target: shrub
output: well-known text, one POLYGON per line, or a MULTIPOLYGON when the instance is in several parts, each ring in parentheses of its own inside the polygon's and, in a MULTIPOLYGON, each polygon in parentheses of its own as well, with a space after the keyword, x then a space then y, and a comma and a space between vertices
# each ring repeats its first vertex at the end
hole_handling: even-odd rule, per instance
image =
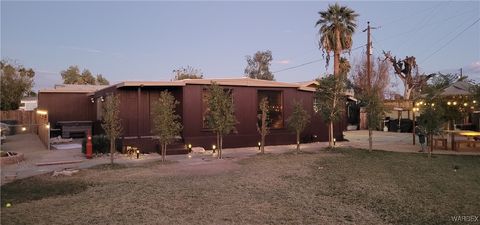
MULTIPOLYGON (((109 153, 110 146, 110 142, 107 136, 103 135, 96 135, 92 136, 92 149, 94 154, 103 153, 109 153)), ((116 143, 116 150, 119 152, 123 151, 122 150, 122 140, 117 138, 116 143)), ((86 154, 86 137, 82 142, 82 153, 86 154)))

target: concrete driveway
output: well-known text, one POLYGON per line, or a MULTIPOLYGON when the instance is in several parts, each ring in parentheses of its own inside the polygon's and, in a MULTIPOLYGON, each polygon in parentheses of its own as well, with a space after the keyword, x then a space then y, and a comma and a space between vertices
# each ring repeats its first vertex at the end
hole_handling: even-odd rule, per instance
MULTIPOLYGON (((400 152, 406 152, 413 153, 418 152, 421 148, 418 142, 418 136, 415 136, 416 140, 416 145, 413 145, 413 137, 412 133, 401 133, 391 132, 373 131, 373 149, 389 151, 400 152)), ((348 131, 344 132, 345 137, 349 142, 341 142, 339 145, 347 147, 361 148, 368 149, 368 130, 360 130, 358 131, 348 131)), ((473 151, 460 151, 444 150, 434 149, 433 153, 436 154, 464 155, 480 155, 480 148, 473 151)), ((450 146, 450 143, 447 144, 450 146)))

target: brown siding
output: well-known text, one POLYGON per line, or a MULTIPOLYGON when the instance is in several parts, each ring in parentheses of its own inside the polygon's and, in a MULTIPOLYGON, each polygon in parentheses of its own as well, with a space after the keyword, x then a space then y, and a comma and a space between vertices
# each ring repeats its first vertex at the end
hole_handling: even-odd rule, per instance
POLYGON ((91 101, 87 93, 50 93, 40 92, 38 98, 38 107, 39 109, 48 111, 49 121, 53 126, 59 121, 95 121, 94 105, 91 101))
MULTIPOLYGON (((169 89, 180 103, 177 108, 177 112, 180 116, 184 127, 182 134, 184 144, 190 143, 194 146, 201 146, 208 149, 216 142, 216 138, 212 131, 203 128, 202 121, 202 90, 207 87, 203 85, 188 85, 183 87, 123 87, 118 89, 112 87, 95 92, 95 98, 114 92, 120 95, 120 117, 122 122, 123 132, 122 137, 137 138, 125 140, 126 144, 138 145, 144 151, 155 151, 156 142, 147 136, 151 136, 151 109, 154 101, 158 99, 160 92, 169 89)), ((257 90, 273 90, 282 92, 284 128, 280 129, 272 129, 266 139, 267 145, 294 144, 295 136, 287 127, 286 119, 292 114, 294 100, 301 101, 311 116, 311 123, 302 134, 302 138, 306 141, 327 141, 328 135, 328 130, 321 118, 313 112, 313 92, 300 91, 295 88, 266 88, 235 86, 224 86, 231 89, 233 93, 235 112, 238 123, 235 132, 224 137, 224 147, 235 147, 256 146, 260 137, 257 130, 257 90), (317 138, 312 139, 313 135, 317 138)), ((95 121, 94 134, 102 133, 100 126, 100 121, 96 120, 96 103, 92 103, 88 94, 70 93, 39 93, 39 109, 49 110, 49 119, 52 124, 65 120, 84 120, 95 121)), ((335 135, 338 140, 342 140, 343 122, 337 122, 335 126, 335 135)), ((176 143, 180 149, 183 143, 176 143)))
MULTIPOLYGON (((272 90, 281 91, 283 96, 283 107, 284 128, 280 129, 272 129, 266 139, 267 145, 293 144, 295 141, 295 136, 287 127, 286 119, 292 114, 294 100, 302 101, 305 107, 310 113, 312 117, 310 126, 303 132, 302 136, 305 140, 318 141, 326 141, 328 138, 327 128, 319 116, 314 114, 313 109, 313 93, 309 92, 299 91, 294 88, 268 88, 246 87, 233 86, 229 87, 225 86, 225 88, 231 88, 233 93, 235 108, 235 112, 238 123, 236 127, 237 132, 224 136, 224 147, 235 147, 256 146, 260 137, 257 130, 257 90, 272 90), (313 135, 317 136, 315 140, 310 140, 313 135)), ((216 138, 213 132, 202 128, 202 91, 205 86, 201 85, 188 85, 183 88, 183 102, 184 140, 186 144, 190 143, 194 146, 201 146, 209 150, 216 141, 216 138)), ((342 131, 341 127, 336 126, 335 133, 337 140, 342 140, 342 131)))

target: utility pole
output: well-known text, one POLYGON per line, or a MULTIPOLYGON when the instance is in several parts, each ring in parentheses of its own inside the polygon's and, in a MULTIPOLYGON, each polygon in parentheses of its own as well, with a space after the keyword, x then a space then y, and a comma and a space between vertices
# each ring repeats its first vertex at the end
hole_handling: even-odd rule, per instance
MULTIPOLYGON (((367 58, 367 78, 368 86, 366 92, 367 90, 367 95, 369 99, 372 98, 371 94, 371 85, 372 87, 371 78, 371 63, 370 58, 372 53, 371 50, 371 29, 375 29, 377 28, 372 28, 370 27, 370 23, 368 20, 367 25, 367 29, 363 30, 363 32, 367 31, 367 52, 366 50, 367 58)), ((373 133, 372 128, 370 125, 370 122, 368 122, 369 150, 370 152, 372 149, 372 137, 373 133)), ((372 113, 368 111, 369 110, 368 108, 367 113, 368 114, 372 113)), ((367 104, 371 104, 370 102, 367 104)))
POLYGON ((366 50, 367 58, 367 78, 369 86, 368 90, 368 94, 370 94, 371 85, 371 64, 370 60, 371 52, 371 30, 370 23, 368 20, 367 25, 367 52, 366 50))
POLYGON ((372 54, 372 50, 371 33, 371 29, 377 29, 377 27, 372 27, 371 28, 370 23, 368 20, 367 24, 367 28, 363 30, 363 32, 367 32, 367 46, 366 44, 367 50, 366 52, 367 56, 367 79, 369 87, 367 90, 368 93, 370 93, 371 81, 371 60, 370 58, 372 54))

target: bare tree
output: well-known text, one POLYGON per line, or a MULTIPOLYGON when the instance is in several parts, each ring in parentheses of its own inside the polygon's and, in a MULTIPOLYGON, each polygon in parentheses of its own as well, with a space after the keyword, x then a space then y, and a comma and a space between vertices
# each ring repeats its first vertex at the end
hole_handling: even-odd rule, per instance
POLYGON ((418 70, 418 66, 416 60, 414 56, 408 56, 402 60, 398 60, 396 57, 392 56, 390 52, 384 52, 385 59, 391 62, 394 69, 395 74, 401 79, 404 85, 404 99, 408 100, 412 98, 412 94, 420 92, 420 90, 434 74, 427 75, 419 74, 418 70))
POLYGON ((174 80, 193 79, 203 79, 203 74, 201 70, 190 66, 186 66, 188 67, 182 67, 173 71, 174 75, 174 80))

